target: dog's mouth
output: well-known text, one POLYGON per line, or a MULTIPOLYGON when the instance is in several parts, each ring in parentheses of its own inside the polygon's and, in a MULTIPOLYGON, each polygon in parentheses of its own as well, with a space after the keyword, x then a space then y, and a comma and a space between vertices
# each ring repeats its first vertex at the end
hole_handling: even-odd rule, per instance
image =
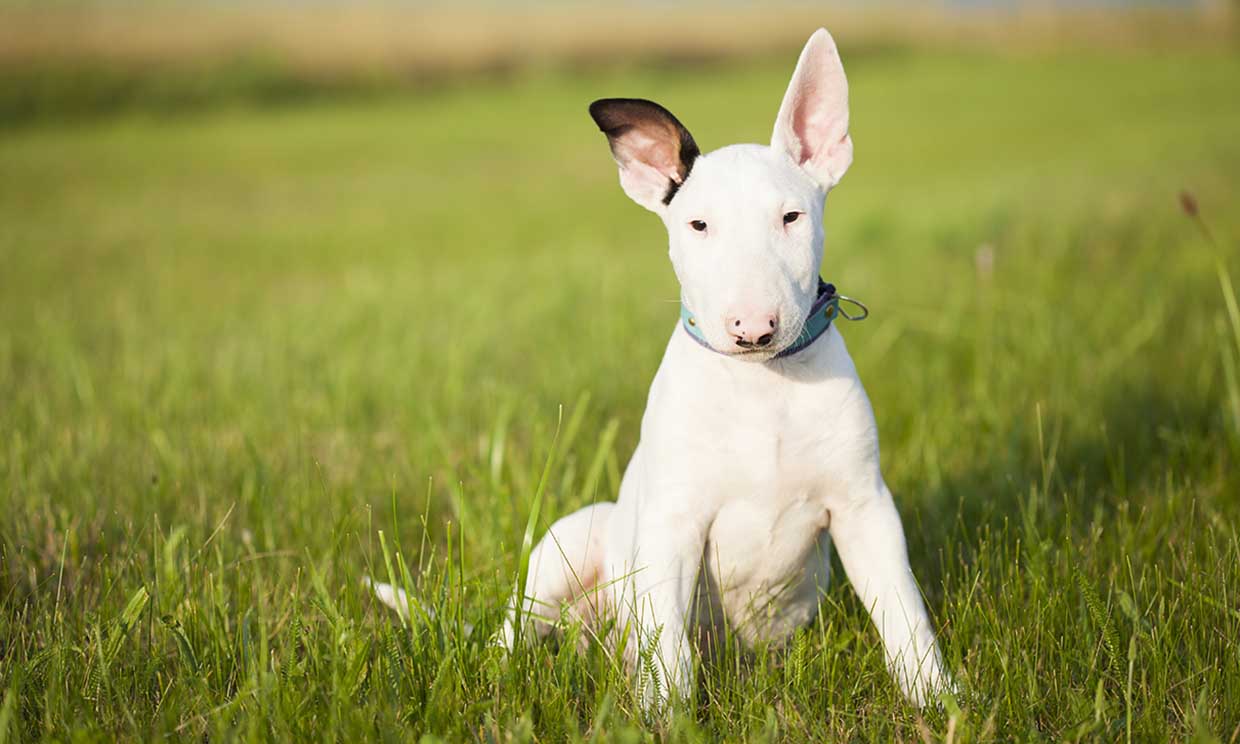
POLYGON ((746 347, 734 346, 725 353, 729 356, 736 358, 750 358, 759 359, 773 357, 781 352, 784 347, 782 344, 776 344, 772 343, 761 347, 756 346, 746 347))
POLYGON ((797 339, 797 335, 788 335, 782 328, 774 337, 761 345, 751 342, 738 342, 732 337, 727 337, 727 342, 711 343, 708 347, 730 358, 757 361, 762 361, 776 357, 794 344, 797 339))

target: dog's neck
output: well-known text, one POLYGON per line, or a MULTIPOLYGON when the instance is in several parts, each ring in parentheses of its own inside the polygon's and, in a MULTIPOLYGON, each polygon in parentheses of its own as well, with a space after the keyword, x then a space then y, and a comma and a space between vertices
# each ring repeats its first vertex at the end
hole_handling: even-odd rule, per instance
MULTIPOLYGON (((778 352, 771 358, 780 359, 794 355, 809 347, 827 331, 837 317, 842 316, 850 320, 860 320, 868 316, 868 309, 858 301, 839 295, 836 291, 834 285, 819 278, 819 285, 816 298, 804 322, 797 338, 792 344, 778 352), (862 310, 861 314, 854 316, 847 315, 840 310, 840 300, 851 302, 862 310)), ((681 309, 681 326, 687 334, 702 346, 717 353, 728 355, 710 344, 701 330, 694 314, 682 302, 681 309)))

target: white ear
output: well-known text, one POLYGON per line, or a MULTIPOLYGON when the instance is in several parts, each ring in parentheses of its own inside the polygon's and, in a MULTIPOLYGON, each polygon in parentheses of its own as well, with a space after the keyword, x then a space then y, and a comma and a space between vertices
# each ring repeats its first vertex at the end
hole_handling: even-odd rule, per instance
POLYGON ((621 185, 627 194, 639 204, 655 212, 661 212, 688 176, 699 150, 691 135, 671 113, 656 103, 641 99, 601 99, 592 103, 589 110, 598 127, 608 137, 610 148, 619 167, 621 185))
POLYGON ((835 43, 827 30, 819 28, 810 38, 803 50, 779 111, 772 138, 772 147, 785 152, 813 178, 825 191, 837 184, 852 162, 853 146, 848 133, 849 114, 847 81, 835 43))

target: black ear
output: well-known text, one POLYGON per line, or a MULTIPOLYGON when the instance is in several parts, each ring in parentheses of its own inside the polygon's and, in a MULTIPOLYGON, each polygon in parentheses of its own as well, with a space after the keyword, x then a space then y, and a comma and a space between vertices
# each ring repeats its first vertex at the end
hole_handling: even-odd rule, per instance
POLYGON ((589 106, 590 115, 608 139, 611 150, 620 170, 621 184, 628 195, 641 205, 657 212, 669 203, 689 175, 695 160, 700 152, 691 134, 670 112, 658 104, 644 99, 617 99, 599 99, 589 106))

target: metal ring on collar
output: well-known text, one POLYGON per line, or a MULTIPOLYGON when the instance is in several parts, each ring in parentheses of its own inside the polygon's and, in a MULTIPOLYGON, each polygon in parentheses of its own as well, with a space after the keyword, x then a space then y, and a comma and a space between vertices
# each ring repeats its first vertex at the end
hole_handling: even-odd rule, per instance
POLYGON ((840 315, 851 321, 858 321, 863 320, 868 317, 869 313, 868 307, 856 299, 842 295, 836 295, 841 302, 847 302, 853 304, 862 312, 858 315, 851 315, 844 310, 842 305, 839 310, 840 315))

